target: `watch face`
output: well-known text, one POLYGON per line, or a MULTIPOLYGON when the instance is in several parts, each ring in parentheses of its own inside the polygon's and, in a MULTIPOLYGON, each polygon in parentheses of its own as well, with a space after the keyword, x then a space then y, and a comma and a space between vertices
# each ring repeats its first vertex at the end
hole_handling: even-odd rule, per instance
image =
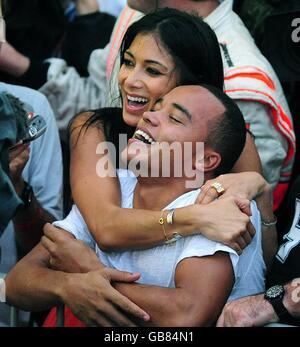
POLYGON ((284 288, 282 285, 276 285, 270 288, 266 291, 266 296, 269 298, 275 298, 280 296, 285 293, 284 288))

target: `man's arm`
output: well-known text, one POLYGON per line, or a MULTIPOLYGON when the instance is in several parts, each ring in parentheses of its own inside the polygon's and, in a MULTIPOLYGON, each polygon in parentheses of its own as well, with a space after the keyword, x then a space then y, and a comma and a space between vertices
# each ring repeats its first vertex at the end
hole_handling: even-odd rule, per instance
MULTIPOLYGON (((273 191, 279 182, 281 173, 287 153, 287 141, 275 127, 272 120, 271 110, 269 106, 255 101, 250 101, 236 100, 237 104, 242 112, 246 123, 250 124, 250 130, 254 137, 255 146, 260 158, 263 171, 262 173, 267 182, 271 185, 273 191)), ((246 161, 247 157, 245 157, 246 161)))
POLYGON ((229 256, 225 253, 219 252, 212 256, 187 258, 180 262, 176 270, 175 278, 176 288, 165 288, 153 286, 134 284, 116 283, 115 288, 131 300, 148 312, 151 318, 150 322, 139 322, 143 325, 160 326, 190 327, 195 326, 210 326, 215 322, 231 291, 234 281, 233 272, 231 262, 229 256))
POLYGON ((125 316, 124 312, 131 315, 131 317, 138 317, 141 319, 149 320, 149 315, 128 299, 122 295, 111 286, 110 281, 121 281, 128 282, 135 281, 139 278, 139 274, 131 274, 111 269, 105 268, 98 262, 98 270, 82 274, 76 273, 65 273, 60 271, 56 271, 49 268, 49 254, 40 243, 32 251, 19 261, 9 274, 5 277, 6 291, 6 299, 8 304, 16 306, 26 310, 35 311, 48 309, 63 302, 70 307, 73 313, 80 319, 89 325, 112 326, 118 325, 125 326, 133 326, 132 321, 125 316))
POLYGON ((24 168, 29 158, 29 145, 25 144, 18 147, 10 153, 10 177, 16 192, 22 200, 26 199, 23 206, 20 206, 13 218, 13 220, 15 231, 16 241, 22 254, 23 255, 32 249, 39 241, 41 237, 44 223, 53 222, 54 217, 45 210, 40 204, 35 197, 32 188, 23 180, 22 173, 24 168))
MULTIPOLYGON (((189 326, 210 325, 215 322, 223 307, 231 290, 234 281, 231 262, 228 255, 222 252, 219 252, 212 256, 186 258, 179 263, 176 270, 175 279, 176 288, 167 288, 148 285, 121 283, 114 283, 115 288, 149 313, 152 320, 146 324, 158 326, 189 326)), ((67 238, 67 234, 61 230, 51 228, 50 224, 45 226, 45 235, 42 240, 42 243, 51 254, 51 263, 57 270, 85 272, 92 271, 99 267, 98 259, 95 259, 95 254, 88 247, 78 240, 67 238)), ((90 311, 91 307, 86 306, 84 310, 85 314, 93 315, 94 313, 90 311)), ((143 325, 146 323, 139 320, 138 325, 143 325)))
POLYGON ((23 75, 28 69, 30 65, 30 59, 18 51, 12 46, 7 42, 6 42, 2 45, 1 49, 0 58, 0 70, 6 73, 15 77, 19 77, 23 75))
POLYGON ((16 239, 22 256, 32 249, 39 241, 43 233, 43 225, 46 223, 62 217, 62 188, 63 184, 62 165, 62 157, 58 131, 54 115, 52 110, 46 98, 41 94, 35 91, 18 87, 8 87, 7 91, 13 94, 31 106, 35 113, 43 116, 46 122, 47 126, 46 132, 39 138, 31 142, 29 148, 28 145, 23 145, 10 153, 10 171, 11 179, 18 194, 22 196, 25 180, 32 188, 32 193, 26 193, 24 197, 27 203, 19 209, 17 214, 14 219, 14 223, 16 234, 16 239))
MULTIPOLYGON (((263 326, 269 323, 274 323, 279 322, 279 319, 270 303, 264 298, 264 294, 261 294, 253 296, 245 297, 228 303, 224 308, 221 315, 218 320, 217 326, 223 327, 236 326, 245 326, 249 327, 258 326, 263 326)), ((293 317, 300 320, 300 277, 290 282, 285 285, 285 295, 283 301, 284 306, 293 317)))

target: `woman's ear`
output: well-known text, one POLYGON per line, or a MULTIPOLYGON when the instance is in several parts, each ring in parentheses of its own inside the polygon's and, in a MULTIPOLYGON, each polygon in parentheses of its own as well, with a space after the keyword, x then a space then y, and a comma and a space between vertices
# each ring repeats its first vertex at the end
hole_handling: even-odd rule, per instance
POLYGON ((220 164, 221 162, 221 155, 218 153, 214 151, 209 149, 210 150, 205 150, 204 156, 205 157, 200 159, 202 160, 197 160, 195 164, 196 169, 201 171, 205 173, 208 172, 214 171, 220 164))

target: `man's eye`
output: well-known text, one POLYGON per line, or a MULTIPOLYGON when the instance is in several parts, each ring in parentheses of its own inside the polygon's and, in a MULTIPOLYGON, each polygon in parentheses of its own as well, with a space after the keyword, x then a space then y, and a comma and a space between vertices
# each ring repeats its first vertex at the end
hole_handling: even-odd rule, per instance
POLYGON ((169 118, 176 123, 180 124, 184 124, 182 122, 175 117, 171 115, 170 114, 169 118))
POLYGON ((154 76, 158 76, 163 74, 162 73, 156 69, 152 68, 147 68, 147 72, 152 75, 154 76))
POLYGON ((126 66, 130 67, 134 66, 134 65, 133 61, 132 61, 128 59, 124 58, 123 60, 123 64, 126 66))

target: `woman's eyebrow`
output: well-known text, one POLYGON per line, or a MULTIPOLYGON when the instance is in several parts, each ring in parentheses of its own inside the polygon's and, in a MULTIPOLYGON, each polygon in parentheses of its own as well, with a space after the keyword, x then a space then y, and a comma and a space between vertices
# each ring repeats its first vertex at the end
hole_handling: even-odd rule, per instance
POLYGON ((124 55, 127 54, 131 57, 134 58, 134 55, 128 50, 126 50, 124 54, 124 55))
POLYGON ((158 61, 153 60, 149 59, 148 59, 144 61, 147 62, 145 63, 158 65, 160 66, 167 70, 169 69, 163 64, 158 61))

